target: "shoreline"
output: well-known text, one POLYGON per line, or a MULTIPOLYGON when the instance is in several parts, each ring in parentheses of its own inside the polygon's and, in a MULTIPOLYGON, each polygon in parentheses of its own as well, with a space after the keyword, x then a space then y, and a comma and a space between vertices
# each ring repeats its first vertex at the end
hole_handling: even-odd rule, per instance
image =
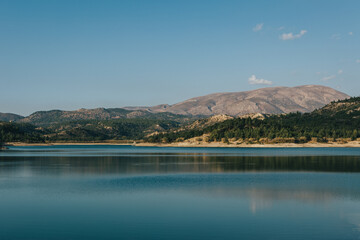
POLYGON ((360 142, 354 141, 355 142, 343 143, 287 143, 265 144, 260 144, 256 143, 252 144, 248 144, 244 143, 240 144, 234 144, 230 143, 230 144, 214 142, 216 143, 178 143, 164 144, 142 143, 136 144, 136 146, 170 147, 192 147, 196 148, 205 147, 214 148, 218 147, 227 148, 302 148, 331 147, 335 147, 342 148, 340 147, 348 148, 350 147, 355 148, 360 147, 360 142))
POLYGON ((61 143, 63 142, 49 143, 33 143, 15 142, 10 142, 5 144, 5 147, 18 146, 50 146, 69 145, 128 145, 135 145, 132 143, 124 143, 106 142, 67 142, 61 143))
POLYGON ((54 143, 30 143, 16 142, 6 143, 4 147, 11 146, 49 146, 72 145, 109 145, 128 146, 151 147, 184 147, 201 148, 205 147, 214 148, 218 147, 233 148, 299 148, 330 147, 348 147, 356 147, 354 148, 360 147, 360 141, 353 141, 346 143, 287 143, 265 144, 257 144, 259 143, 249 144, 243 143, 239 144, 229 143, 230 144, 217 142, 208 143, 194 142, 190 143, 186 142, 174 143, 163 144, 157 143, 141 143, 131 142, 127 143, 111 142, 66 142, 62 143, 58 142, 54 143))

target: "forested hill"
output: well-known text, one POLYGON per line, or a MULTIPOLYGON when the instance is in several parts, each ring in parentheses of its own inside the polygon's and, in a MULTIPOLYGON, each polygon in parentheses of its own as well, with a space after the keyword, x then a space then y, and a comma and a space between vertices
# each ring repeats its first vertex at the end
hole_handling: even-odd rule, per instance
POLYGON ((25 117, 16 114, 10 113, 0 113, 0 121, 7 121, 5 122, 13 121, 17 121, 22 119, 25 117))
POLYGON ((105 120, 128 119, 141 119, 166 120, 179 121, 183 122, 193 118, 198 118, 194 116, 187 116, 170 113, 152 113, 148 111, 144 110, 128 110, 120 108, 97 108, 95 109, 81 109, 74 111, 53 110, 49 111, 41 111, 35 112, 28 116, 18 120, 17 122, 22 123, 30 123, 39 126, 48 126, 53 124, 66 123, 64 122, 84 121, 95 120, 100 121, 105 120))
POLYGON ((39 111, 34 113, 27 117, 23 117, 15 114, 0 114, 0 142, 28 142, 32 143, 39 142, 87 142, 111 140, 136 140, 144 138, 146 135, 158 132, 162 132, 170 129, 175 128, 199 118, 198 116, 187 116, 170 113, 152 113, 142 110, 127 110, 119 108, 99 108, 95 109, 81 109, 74 111, 50 110, 52 111, 39 111))
POLYGON ((99 142, 109 140, 136 140, 144 138, 146 135, 160 131, 162 132, 174 128, 180 127, 181 123, 177 121, 170 120, 146 119, 135 118, 133 119, 96 120, 83 120, 58 123, 45 126, 37 126, 26 123, 0 122, 0 142, 27 142, 31 143, 46 142, 99 142))
POLYGON ((315 140, 320 142, 335 141, 340 138, 356 139, 360 137, 360 97, 356 97, 331 103, 320 109, 316 110, 311 113, 292 113, 284 115, 275 115, 269 116, 263 119, 255 118, 239 118, 231 119, 205 127, 193 128, 185 128, 179 131, 174 131, 156 135, 147 138, 146 140, 150 142, 179 142, 196 137, 203 141, 221 141, 226 142, 230 141, 249 142, 306 142, 315 140))
POLYGON ((357 118, 359 117, 360 105, 360 97, 354 97, 352 98, 347 99, 340 101, 332 102, 324 107, 313 112, 315 114, 319 114, 325 116, 336 116, 350 118, 357 118))

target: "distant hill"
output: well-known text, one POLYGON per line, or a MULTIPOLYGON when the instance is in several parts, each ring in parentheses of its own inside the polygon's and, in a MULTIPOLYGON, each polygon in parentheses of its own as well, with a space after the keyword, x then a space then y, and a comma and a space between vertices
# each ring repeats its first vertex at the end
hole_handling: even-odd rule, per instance
POLYGON ((8 122, 11 121, 16 121, 21 119, 25 117, 16 114, 10 113, 0 113, 0 121, 8 122))
POLYGON ((79 121, 84 120, 100 120, 129 119, 140 118, 147 119, 168 120, 185 121, 190 120, 188 116, 177 115, 172 113, 152 113, 148 111, 140 110, 128 110, 120 108, 97 108, 95 109, 81 109, 74 111, 50 110, 52 111, 41 111, 35 112, 27 117, 19 120, 18 122, 25 123, 30 123, 41 126, 67 122, 79 121))
POLYGON ((237 116, 254 113, 271 114, 277 114, 295 112, 310 112, 327 104, 332 101, 348 98, 348 95, 328 87, 316 85, 306 85, 295 87, 277 87, 263 88, 251 91, 239 92, 217 93, 199 97, 192 98, 188 100, 172 105, 165 104, 147 108, 143 107, 128 109, 141 109, 156 113, 163 112, 167 112, 176 114, 193 115, 219 115, 224 114, 232 116, 237 116))

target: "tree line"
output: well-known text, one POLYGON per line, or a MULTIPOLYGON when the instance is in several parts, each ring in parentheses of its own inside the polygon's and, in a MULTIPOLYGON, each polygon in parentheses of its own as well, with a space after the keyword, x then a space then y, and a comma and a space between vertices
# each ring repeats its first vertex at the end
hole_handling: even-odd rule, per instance
POLYGON ((0 122, 0 141, 5 142, 24 142, 31 143, 54 142, 68 142, 72 141, 77 142, 87 142, 109 140, 134 140, 143 139, 148 134, 157 131, 165 131, 171 128, 177 128, 180 124, 179 122, 171 120, 147 119, 136 118, 132 119, 97 120, 85 120, 73 121, 51 124, 47 126, 37 126, 27 123, 0 122))

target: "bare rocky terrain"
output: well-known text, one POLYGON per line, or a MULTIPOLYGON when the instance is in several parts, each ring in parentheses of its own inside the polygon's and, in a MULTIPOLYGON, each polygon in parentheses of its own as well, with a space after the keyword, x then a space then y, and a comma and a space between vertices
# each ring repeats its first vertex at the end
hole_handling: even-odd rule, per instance
POLYGON ((251 91, 239 92, 217 93, 199 97, 192 98, 182 102, 172 105, 165 104, 147 108, 146 109, 151 112, 168 112, 177 114, 192 115, 217 115, 224 114, 232 116, 239 116, 253 113, 272 114, 277 114, 293 112, 309 112, 322 107, 332 101, 348 98, 347 94, 340 92, 329 87, 317 85, 305 85, 296 87, 277 87, 263 88, 251 91))

